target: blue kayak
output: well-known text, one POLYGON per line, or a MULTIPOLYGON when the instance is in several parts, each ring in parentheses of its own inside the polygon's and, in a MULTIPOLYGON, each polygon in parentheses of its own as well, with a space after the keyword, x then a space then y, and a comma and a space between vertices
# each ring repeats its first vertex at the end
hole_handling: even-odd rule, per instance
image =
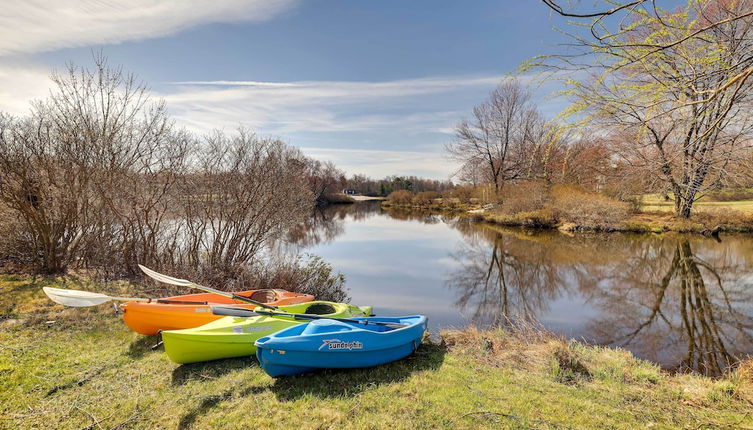
POLYGON ((420 345, 427 327, 427 318, 423 316, 408 316, 404 317, 375 317, 358 319, 364 323, 338 321, 326 319, 317 320, 285 329, 256 341, 257 357, 262 367, 269 375, 274 377, 299 374, 320 369, 370 367, 398 360, 411 354, 420 345), (389 323, 389 327, 375 323, 389 323))

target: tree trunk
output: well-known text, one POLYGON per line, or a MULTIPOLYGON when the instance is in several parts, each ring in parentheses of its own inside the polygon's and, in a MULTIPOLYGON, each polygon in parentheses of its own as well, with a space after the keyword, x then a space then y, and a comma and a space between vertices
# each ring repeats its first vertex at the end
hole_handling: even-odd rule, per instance
POLYGON ((675 213, 676 217, 680 218, 689 219, 691 216, 693 201, 693 199, 688 199, 675 195, 675 213))

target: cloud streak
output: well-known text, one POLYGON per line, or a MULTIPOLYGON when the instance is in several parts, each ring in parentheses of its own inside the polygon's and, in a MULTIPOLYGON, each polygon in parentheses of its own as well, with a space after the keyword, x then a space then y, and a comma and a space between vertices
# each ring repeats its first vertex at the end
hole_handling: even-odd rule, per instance
POLYGON ((63 48, 117 43, 134 40, 140 40, 168 35, 198 25, 221 22, 255 22, 268 20, 294 6, 298 0, 130 0, 126 1, 106 0, 5 0, 0 13, 0 56, 14 54, 46 51, 63 48))
POLYGON ((312 132, 361 131, 381 129, 400 125, 413 131, 442 133, 447 130, 448 123, 456 120, 459 113, 452 101, 466 94, 484 94, 501 80, 503 76, 457 76, 453 77, 433 77, 382 82, 323 81, 278 82, 232 81, 174 82, 175 89, 168 89, 162 94, 174 114, 192 129, 203 130, 219 127, 243 125, 282 135, 303 131, 312 132))
MULTIPOLYGON (((444 145, 452 139, 454 125, 469 114, 472 106, 483 100, 491 89, 505 77, 501 75, 459 75, 375 82, 333 81, 260 82, 256 81, 210 81, 176 82, 161 85, 154 95, 164 99, 177 124, 199 134, 216 129, 231 131, 242 125, 262 135, 283 138, 316 158, 333 161, 349 173, 363 173, 375 177, 393 174, 423 176, 445 180, 458 167, 445 156, 444 145)), ((19 115, 29 111, 29 99, 45 97, 50 83, 45 69, 7 63, 0 65, 0 110, 19 115)))
POLYGON ((443 145, 452 138, 453 125, 461 118, 502 79, 502 75, 466 76, 460 75, 375 82, 353 81, 298 81, 294 82, 210 81, 175 82, 163 89, 163 95, 171 112, 181 124, 196 132, 203 132, 215 128, 233 129, 241 125, 267 135, 282 137, 315 157, 333 161, 350 173, 364 173, 376 177, 390 174, 417 175, 445 179, 457 167, 444 156, 443 145))

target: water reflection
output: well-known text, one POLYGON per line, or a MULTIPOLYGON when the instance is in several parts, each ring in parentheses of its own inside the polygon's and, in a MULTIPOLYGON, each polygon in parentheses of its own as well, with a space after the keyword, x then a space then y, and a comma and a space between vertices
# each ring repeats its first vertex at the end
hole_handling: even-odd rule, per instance
POLYGON ((315 208, 311 215, 301 224, 294 227, 288 234, 287 241, 303 248, 331 242, 344 233, 344 227, 346 220, 359 222, 380 213, 380 201, 367 201, 356 204, 341 204, 315 208))
POLYGON ((727 238, 728 244, 718 244, 710 240, 679 236, 671 239, 638 241, 637 252, 616 266, 610 278, 593 293, 602 313, 588 327, 600 343, 625 346, 642 356, 675 368, 696 370, 706 374, 717 374, 753 351, 753 311, 751 307, 753 292, 749 277, 750 261, 732 250, 742 238, 727 238))
POLYGON ((555 265, 546 263, 551 260, 546 247, 517 240, 505 240, 502 234, 491 229, 478 229, 466 222, 458 222, 453 225, 465 232, 468 240, 449 255, 457 262, 456 269, 448 274, 446 282, 450 288, 457 290, 457 303, 477 325, 505 325, 522 320, 535 321, 541 313, 548 309, 548 304, 566 292, 567 283, 562 280, 563 274, 555 265))
POLYGON ((489 226, 470 225, 461 227, 467 231, 467 242, 451 255, 460 263, 447 277, 447 285, 457 291, 458 303, 470 310, 478 323, 502 323, 520 318, 538 320, 557 332, 557 321, 547 321, 552 303, 562 301, 589 304, 595 316, 572 314, 569 318, 586 320, 578 336, 601 344, 622 346, 643 357, 675 369, 689 369, 716 375, 753 351, 753 290, 749 276, 751 261, 734 251, 748 246, 750 238, 732 238, 723 243, 695 237, 681 236, 581 235, 572 237, 552 232, 526 235, 520 232, 502 232, 489 226))
POLYGON ((464 318, 478 325, 503 325, 522 319, 539 321, 550 330, 567 336, 607 345, 622 346, 669 369, 692 369, 708 374, 716 374, 753 351, 753 243, 751 236, 726 236, 721 243, 698 236, 666 235, 592 234, 567 235, 556 232, 528 232, 473 223, 464 218, 414 211, 382 211, 377 204, 333 207, 312 216, 311 221, 292 236, 302 246, 316 248, 312 251, 335 263, 335 267, 346 274, 353 299, 373 301, 377 308, 395 312, 428 313, 434 329, 456 324, 464 318))

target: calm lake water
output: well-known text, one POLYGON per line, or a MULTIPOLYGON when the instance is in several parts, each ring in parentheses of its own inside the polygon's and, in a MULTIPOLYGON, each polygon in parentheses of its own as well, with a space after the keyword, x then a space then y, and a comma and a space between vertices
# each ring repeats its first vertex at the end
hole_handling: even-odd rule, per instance
POLYGON ((720 241, 696 235, 566 234, 551 231, 532 232, 471 222, 465 218, 410 211, 381 210, 377 202, 330 207, 313 215, 308 229, 299 234, 298 247, 320 256, 346 275, 352 303, 373 305, 378 315, 427 314, 433 332, 450 327, 503 325, 523 319, 535 320, 549 330, 568 337, 604 345, 621 346, 668 369, 691 369, 713 375, 736 360, 753 353, 753 235, 724 235, 720 241))

